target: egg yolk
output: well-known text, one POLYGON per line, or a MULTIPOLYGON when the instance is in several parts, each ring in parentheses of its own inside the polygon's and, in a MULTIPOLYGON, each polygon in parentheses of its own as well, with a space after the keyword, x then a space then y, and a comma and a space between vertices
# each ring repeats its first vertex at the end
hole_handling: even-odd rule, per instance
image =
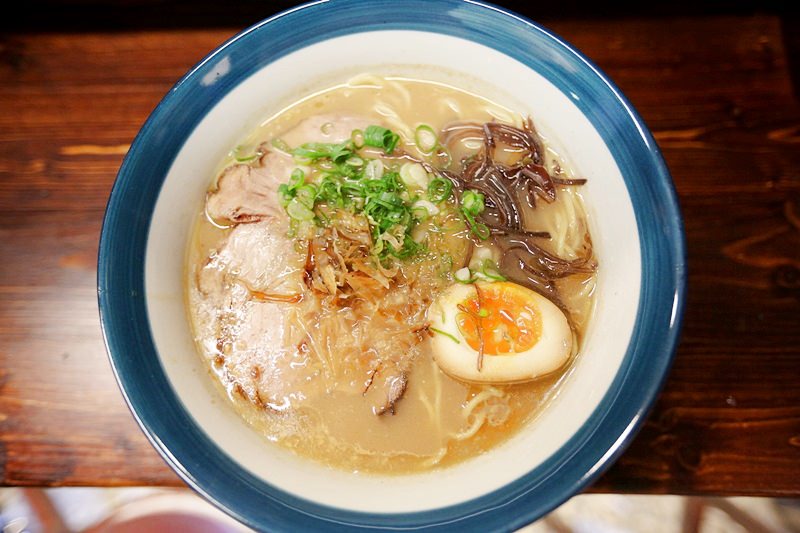
POLYGON ((511 355, 527 351, 538 342, 542 331, 541 317, 534 302, 523 292, 515 290, 510 284, 496 283, 478 288, 475 295, 461 302, 458 306, 460 311, 455 318, 460 332, 470 347, 478 351, 483 338, 483 353, 487 355, 511 355))

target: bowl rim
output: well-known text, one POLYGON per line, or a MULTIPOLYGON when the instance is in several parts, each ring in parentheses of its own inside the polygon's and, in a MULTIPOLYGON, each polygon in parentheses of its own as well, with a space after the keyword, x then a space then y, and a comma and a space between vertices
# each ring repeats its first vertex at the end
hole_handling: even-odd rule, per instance
MULTIPOLYGON (((443 531, 460 529, 467 525, 487 530, 518 528, 545 514, 595 480, 625 449, 644 420, 666 378, 679 337, 686 292, 686 254, 682 220, 673 183, 653 137, 627 99, 593 63, 558 36, 521 16, 494 5, 467 0, 410 0, 400 3, 389 0, 355 1, 341 0, 332 3, 314 2, 283 11, 235 35, 205 57, 176 83, 153 111, 134 140, 120 168, 106 208, 100 240, 98 263, 98 300, 103 336, 112 369, 127 405, 150 442, 179 476, 194 490, 220 508, 254 529, 293 530, 301 526, 328 530, 436 528, 443 531), (597 92, 613 104, 619 124, 606 124, 580 99, 574 102, 596 128, 620 167, 635 212, 642 255, 642 280, 637 318, 627 352, 609 390, 579 431, 550 458, 506 487, 467 502, 443 508, 412 513, 381 514, 357 512, 328 507, 284 493, 239 466, 205 436, 182 405, 163 373, 150 332, 144 298, 144 256, 153 208, 165 176, 182 143, 173 143, 174 151, 155 158, 164 172, 151 179, 152 186, 134 195, 130 187, 154 166, 145 164, 143 154, 152 155, 164 117, 192 93, 195 82, 212 73, 217 60, 254 39, 267 38, 275 26, 294 27, 301 22, 327 30, 285 43, 275 56, 265 59, 261 67, 295 50, 332 37, 381 29, 420 30, 465 38, 507 54, 533 69, 537 59, 532 49, 511 43, 510 32, 490 36, 484 28, 509 28, 528 37, 523 44, 548 46, 597 92), (637 166, 650 171, 646 184, 620 163, 620 151, 611 135, 621 131, 630 136, 639 159, 637 166), (143 394, 145 385, 160 391, 176 408, 167 415, 143 394), (362 20, 357 29, 341 24, 343 20, 362 20), (145 354, 150 358, 133 362, 128 353, 145 354), (636 391, 623 385, 636 377, 636 391), (364 10, 379 23, 366 23, 364 10), (202 449, 205 461, 199 461, 195 449, 202 449), (642 207, 656 207, 655 214, 642 207)), ((187 136, 207 110, 248 75, 244 74, 222 77, 214 87, 215 96, 188 126, 187 136)), ((566 87, 547 78, 564 92, 566 87)))

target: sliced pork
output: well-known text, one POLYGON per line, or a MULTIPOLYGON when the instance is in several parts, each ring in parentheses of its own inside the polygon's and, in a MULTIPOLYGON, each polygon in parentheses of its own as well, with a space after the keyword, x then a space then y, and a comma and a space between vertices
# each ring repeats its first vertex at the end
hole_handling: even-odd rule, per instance
MULTIPOLYGON (((262 156, 257 165, 237 164, 227 167, 218 178, 216 189, 208 194, 206 206, 208 215, 219 223, 248 223, 258 221, 268 217, 277 217, 284 216, 283 210, 277 201, 277 190, 280 184, 288 181, 292 170, 298 166, 292 156, 277 150, 265 143, 262 147, 262 156)), ((311 142, 338 143, 349 139, 353 130, 366 128, 370 123, 368 119, 337 114, 322 114, 307 118, 287 133, 282 139, 288 146, 295 147, 311 142)))
MULTIPOLYGON (((197 334, 207 356, 229 391, 238 394, 257 406, 277 411, 301 407, 308 400, 334 390, 347 394, 360 395, 375 415, 394 414, 396 404, 405 393, 412 361, 416 353, 413 345, 396 341, 389 335, 371 335, 370 316, 353 316, 347 353, 327 354, 313 332, 301 331, 293 317, 305 291, 319 290, 307 285, 307 255, 297 250, 295 241, 288 237, 288 217, 278 201, 277 188, 287 181, 296 164, 292 157, 280 151, 270 151, 265 145, 264 154, 256 165, 235 164, 225 169, 218 180, 216 189, 208 195, 206 208, 209 216, 217 221, 235 224, 197 274, 196 290, 191 295, 199 316, 197 334), (362 343, 373 336, 390 340, 375 345, 362 343), (331 355, 342 361, 330 364, 331 355)), ((350 138, 352 130, 366 128, 371 121, 357 117, 327 114, 309 117, 281 138, 292 147, 311 142, 341 142, 350 138)), ((336 281, 327 280, 329 296, 337 291, 336 281)), ((319 252, 317 262, 328 259, 327 253, 319 252)), ((323 305, 333 305, 334 299, 328 298, 323 305)), ((400 330, 408 329, 406 323, 398 323, 400 330)))
POLYGON ((197 290, 191 294, 199 316, 196 332, 207 356, 229 390, 239 394, 258 406, 278 411, 298 405, 308 398, 321 392, 317 384, 318 366, 309 353, 292 342, 292 329, 287 318, 291 304, 279 300, 284 297, 289 301, 302 290, 302 256, 292 252, 292 241, 286 237, 286 225, 274 220, 267 220, 256 223, 239 225, 231 231, 218 250, 197 274, 197 290))
POLYGON ((277 190, 280 184, 288 181, 290 173, 295 166, 292 157, 278 152, 271 152, 261 157, 261 165, 257 167, 244 164, 238 164, 227 167, 218 178, 217 189, 208 194, 206 206, 207 213, 212 219, 221 223, 245 223, 254 222, 269 217, 284 217, 285 213, 277 200, 277 190))

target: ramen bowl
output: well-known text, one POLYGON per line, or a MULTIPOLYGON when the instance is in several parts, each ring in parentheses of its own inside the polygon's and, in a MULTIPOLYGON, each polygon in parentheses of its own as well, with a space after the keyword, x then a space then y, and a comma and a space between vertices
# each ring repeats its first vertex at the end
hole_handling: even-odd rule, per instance
POLYGON ((454 0, 381 1, 311 3, 274 16, 232 38, 194 67, 165 97, 141 129, 121 167, 108 204, 101 240, 98 269, 98 294, 103 329, 112 366, 130 410, 153 445, 186 483, 214 504, 252 528, 276 531, 315 529, 351 531, 360 529, 509 530, 533 521, 589 485, 623 452, 648 412, 668 372, 679 333, 685 285, 685 254, 681 220, 672 182, 654 140, 627 100, 601 71, 563 40, 528 20, 490 5, 454 0), (262 439, 217 393, 193 342, 184 300, 185 249, 216 165, 237 141, 283 103, 358 72, 407 74, 447 83, 488 96, 533 117, 539 130, 588 182, 583 190, 595 252, 599 259, 594 316, 586 332, 580 355, 556 398, 534 421, 498 447, 454 466, 406 475, 382 475, 340 471, 299 457, 262 439))

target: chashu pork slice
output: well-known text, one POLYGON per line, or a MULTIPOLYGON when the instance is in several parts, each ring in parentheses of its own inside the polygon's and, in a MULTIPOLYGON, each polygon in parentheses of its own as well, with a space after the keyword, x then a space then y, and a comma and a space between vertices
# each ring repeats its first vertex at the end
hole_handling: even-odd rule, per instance
MULTIPOLYGON (((337 367, 349 371, 333 383, 326 379, 319 357, 306 341, 306 333, 298 329, 291 319, 295 298, 306 290, 303 278, 305 255, 295 251, 293 241, 286 236, 286 220, 270 218, 256 223, 237 225, 197 273, 196 285, 189 295, 196 314, 197 341, 225 387, 258 407, 278 411, 300 408, 308 401, 316 402, 334 388, 345 394, 360 396, 375 415, 394 413, 396 404, 406 392, 413 350, 391 344, 389 338, 367 346, 368 360, 350 353, 337 354, 341 359, 337 367), (368 376, 368 386, 346 377, 368 376), (264 301, 268 298, 287 301, 264 301)), ((370 329, 369 324, 360 324, 354 327, 370 329)))
POLYGON ((206 356, 228 390, 242 396, 257 406, 277 411, 282 411, 299 405, 309 398, 321 393, 318 366, 313 356, 293 342, 289 318, 292 296, 301 294, 303 257, 294 251, 293 242, 286 237, 286 224, 279 219, 271 219, 251 224, 240 224, 233 229, 217 251, 197 273, 196 289, 191 295, 197 316, 196 334, 206 356), (287 297, 288 302, 265 301, 264 295, 287 297))
MULTIPOLYGON (((289 180, 292 170, 297 167, 293 157, 283 152, 273 150, 265 143, 262 147, 263 154, 258 165, 235 164, 228 167, 222 172, 217 181, 217 189, 208 195, 206 208, 208 215, 213 219, 221 222, 246 223, 253 222, 272 216, 280 216, 282 210, 277 201, 277 190, 280 184, 285 183, 289 180)), ((305 119, 283 136, 282 140, 290 146, 295 147, 309 142, 338 143, 350 139, 353 130, 366 128, 370 124, 369 120, 361 117, 336 114, 320 114, 305 119)))
MULTIPOLYGON (((197 274, 197 284, 190 297, 197 314, 197 339, 226 387, 257 405, 278 411, 299 406, 309 399, 322 394, 326 386, 317 356, 289 322, 291 302, 262 301, 258 293, 287 296, 287 301, 304 290, 302 274, 306 257, 295 250, 293 239, 287 238, 288 220, 278 201, 277 189, 297 166, 292 157, 278 151, 265 152, 257 166, 237 164, 227 167, 219 178, 216 190, 208 194, 206 210, 214 220, 226 220, 236 224, 197 274)), ((363 388, 357 381, 340 380, 337 387, 348 393, 360 394, 376 415, 391 413, 406 391, 411 358, 397 357, 397 350, 377 349, 369 350, 376 359, 365 363, 372 369, 363 388)), ((306 119, 282 137, 291 147, 310 142, 341 142, 349 139, 354 129, 364 129, 372 122, 366 118, 323 113, 306 119)), ((340 354, 345 359, 353 354, 340 354)))
POLYGON ((218 222, 247 223, 259 221, 267 217, 279 217, 282 209, 277 200, 279 185, 288 181, 291 172, 296 165, 291 157, 278 152, 269 152, 261 158, 260 166, 256 167, 244 164, 237 164, 227 167, 218 178, 216 190, 207 195, 206 210, 209 217, 218 222))

